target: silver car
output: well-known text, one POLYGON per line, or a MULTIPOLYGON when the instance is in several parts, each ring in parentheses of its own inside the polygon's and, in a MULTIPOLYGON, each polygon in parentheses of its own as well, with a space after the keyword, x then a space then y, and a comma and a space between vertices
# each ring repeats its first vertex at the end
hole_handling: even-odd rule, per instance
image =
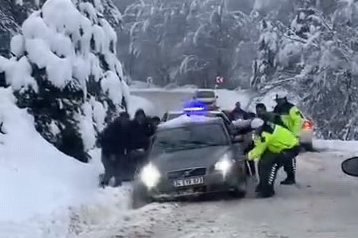
POLYGON ((139 172, 136 176, 134 183, 133 194, 133 204, 135 208, 152 201, 170 200, 184 197, 189 198, 211 193, 220 193, 227 192, 240 197, 244 196, 246 192, 246 184, 247 175, 245 163, 245 157, 243 153, 243 145, 232 139, 227 130, 222 119, 215 117, 211 118, 207 117, 202 117, 203 119, 193 119, 190 117, 184 121, 183 118, 188 116, 184 115, 160 125, 152 141, 152 145, 149 154, 149 161, 139 172))

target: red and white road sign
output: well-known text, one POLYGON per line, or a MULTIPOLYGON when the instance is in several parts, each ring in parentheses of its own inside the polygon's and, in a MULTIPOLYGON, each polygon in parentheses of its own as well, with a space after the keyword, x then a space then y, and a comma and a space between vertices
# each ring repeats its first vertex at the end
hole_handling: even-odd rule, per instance
POLYGON ((224 78, 221 76, 217 76, 216 79, 216 83, 219 84, 223 83, 224 82, 224 78))

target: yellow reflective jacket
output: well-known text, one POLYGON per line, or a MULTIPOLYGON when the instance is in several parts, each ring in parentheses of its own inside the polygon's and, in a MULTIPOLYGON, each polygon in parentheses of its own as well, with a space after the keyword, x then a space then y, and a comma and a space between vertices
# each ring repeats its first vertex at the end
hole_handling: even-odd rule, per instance
POLYGON ((254 139, 255 146, 248 154, 248 159, 251 160, 256 159, 260 159, 263 153, 267 150, 273 153, 279 153, 285 150, 293 148, 299 145, 299 139, 294 135, 287 129, 281 126, 272 124, 273 125, 269 125, 265 124, 262 130, 258 135, 260 139, 254 139))
POLYGON ((303 119, 302 115, 300 111, 297 107, 290 103, 286 103, 285 105, 281 106, 281 108, 276 107, 274 111, 274 113, 278 113, 279 114, 284 125, 296 136, 300 136, 303 120, 303 119))

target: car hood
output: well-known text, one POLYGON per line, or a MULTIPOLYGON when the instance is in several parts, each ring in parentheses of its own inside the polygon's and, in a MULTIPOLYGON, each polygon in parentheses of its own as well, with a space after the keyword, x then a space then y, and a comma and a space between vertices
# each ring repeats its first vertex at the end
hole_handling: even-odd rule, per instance
POLYGON ((188 150, 184 150, 168 153, 160 154, 154 158, 150 158, 153 164, 158 167, 159 170, 165 172, 178 170, 196 167, 203 167, 207 168, 213 165, 226 153, 230 150, 230 146, 210 146, 212 147, 207 147, 188 150))

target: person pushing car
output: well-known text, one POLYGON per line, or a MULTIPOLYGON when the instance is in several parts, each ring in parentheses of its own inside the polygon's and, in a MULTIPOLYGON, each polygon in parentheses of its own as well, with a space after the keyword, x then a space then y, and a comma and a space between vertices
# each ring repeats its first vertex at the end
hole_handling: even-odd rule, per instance
MULTIPOLYGON (((298 107, 291 103, 287 99, 287 93, 283 92, 279 94, 276 94, 275 100, 277 104, 273 111, 274 114, 279 116, 280 119, 283 123, 285 127, 289 130, 298 138, 300 137, 303 120, 302 114, 298 107)), ((296 177, 295 179, 296 169, 296 157, 291 158, 293 159, 287 161, 284 165, 284 169, 287 174, 287 178, 280 184, 287 185, 291 185, 296 183, 296 177)))
POLYGON ((290 131, 283 127, 267 121, 265 121, 259 118, 254 118, 251 123, 251 128, 255 130, 254 148, 247 154, 247 158, 249 161, 254 159, 258 160, 258 172, 260 180, 256 190, 257 192, 257 196, 264 198, 273 196, 275 193, 274 188, 274 184, 277 174, 278 169, 284 164, 282 162, 297 156, 299 148, 299 140, 290 131))

